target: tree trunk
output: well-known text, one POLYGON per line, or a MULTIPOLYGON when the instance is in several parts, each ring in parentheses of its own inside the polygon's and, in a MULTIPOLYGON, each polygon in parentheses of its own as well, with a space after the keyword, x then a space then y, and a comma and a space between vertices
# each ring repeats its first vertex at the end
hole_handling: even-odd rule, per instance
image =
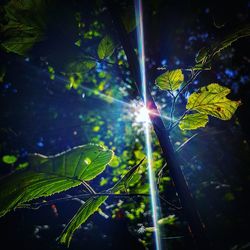
MULTIPOLYGON (((198 212, 195 206, 193 198, 189 190, 188 186, 181 169, 179 163, 178 158, 175 153, 172 145, 170 139, 169 134, 164 124, 159 111, 149 91, 147 89, 147 108, 153 111, 150 117, 153 127, 158 139, 163 152, 163 155, 168 165, 171 177, 174 183, 182 206, 189 225, 190 230, 198 248, 203 250, 210 249, 207 239, 206 239, 204 226, 201 220, 198 212)), ((111 0, 107 0, 106 2, 119 36, 122 45, 126 55, 130 70, 135 81, 135 86, 140 96, 143 97, 141 85, 139 62, 138 58, 134 52, 133 47, 120 18, 119 7, 111 0)))

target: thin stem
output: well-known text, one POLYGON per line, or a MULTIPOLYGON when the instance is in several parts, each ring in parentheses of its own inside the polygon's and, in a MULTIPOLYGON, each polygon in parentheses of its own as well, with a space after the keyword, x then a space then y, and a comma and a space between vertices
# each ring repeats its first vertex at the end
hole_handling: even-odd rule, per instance
MULTIPOLYGON (((123 198, 130 197, 150 197, 150 195, 148 194, 132 193, 128 194, 130 193, 115 194, 113 193, 99 192, 101 193, 82 194, 73 196, 69 196, 61 198, 59 198, 44 202, 39 202, 28 204, 22 204, 17 208, 25 208, 38 209, 42 206, 46 206, 51 205, 57 202, 64 201, 72 200, 78 198, 88 198, 95 197, 106 196, 116 198, 120 198, 125 197, 123 198)), ((170 206, 175 209, 180 210, 181 208, 173 204, 161 196, 159 197, 170 206)))
POLYGON ((180 122, 184 117, 190 110, 186 110, 178 120, 169 128, 169 132, 173 130, 180 122))
POLYGON ((194 74, 193 71, 191 77, 175 96, 172 94, 170 95, 174 98, 173 99, 171 107, 170 116, 170 120, 169 131, 170 131, 179 124, 179 123, 183 118, 187 112, 184 113, 178 121, 174 123, 173 119, 175 108, 176 102, 181 93, 194 81, 201 72, 202 71, 196 71, 194 74))
POLYGON ((85 181, 82 181, 82 183, 87 190, 92 194, 96 194, 96 193, 92 187, 85 181))

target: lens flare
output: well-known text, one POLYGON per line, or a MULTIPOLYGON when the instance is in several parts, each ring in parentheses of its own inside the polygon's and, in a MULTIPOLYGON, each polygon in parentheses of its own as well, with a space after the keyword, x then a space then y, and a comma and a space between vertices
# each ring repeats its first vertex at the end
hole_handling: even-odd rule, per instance
POLYGON ((160 210, 158 194, 155 178, 154 172, 152 166, 152 150, 151 146, 150 123, 150 119, 148 113, 151 110, 147 110, 147 101, 146 82, 145 61, 144 42, 143 19, 142 5, 141 0, 135 0, 135 8, 137 24, 138 24, 137 33, 138 49, 140 68, 140 72, 143 96, 144 104, 144 113, 147 113, 144 117, 145 121, 144 124, 145 130, 144 128, 145 133, 146 149, 148 169, 148 173, 150 188, 151 205, 152 213, 152 217, 155 230, 154 232, 155 240, 155 244, 156 250, 162 250, 160 232, 159 227, 157 222, 159 219, 160 210))

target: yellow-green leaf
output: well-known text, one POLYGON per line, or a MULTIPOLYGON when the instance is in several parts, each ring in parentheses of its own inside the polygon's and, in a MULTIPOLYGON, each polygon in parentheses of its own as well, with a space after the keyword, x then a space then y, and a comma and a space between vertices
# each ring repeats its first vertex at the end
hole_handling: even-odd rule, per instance
POLYGON ((240 104, 240 101, 233 101, 229 99, 226 96, 232 91, 228 88, 220 85, 216 83, 213 83, 201 88, 199 92, 194 93, 189 96, 188 101, 186 107, 189 110, 195 110, 199 112, 200 113, 210 115, 218 118, 223 120, 227 120, 231 119, 232 115, 233 115, 240 104))
POLYGON ((185 130, 193 130, 201 127, 205 127, 208 121, 208 115, 200 113, 197 113, 193 114, 189 114, 185 115, 181 121, 180 121, 179 125, 180 129, 185 130))
POLYGON ((172 91, 176 90, 180 87, 184 80, 184 76, 181 69, 175 69, 177 70, 168 71, 159 76, 156 80, 156 84, 160 89, 164 90, 168 90, 172 91))
POLYGON ((99 58, 102 59, 106 58, 107 57, 112 55, 114 51, 115 47, 113 41, 110 36, 106 35, 100 42, 98 46, 98 48, 97 53, 99 58))
POLYGON ((103 196, 99 197, 92 197, 87 200, 80 208, 78 211, 64 229, 60 237, 59 238, 60 243, 65 244, 69 247, 69 245, 75 230, 77 229, 96 211, 97 211, 99 207, 103 204, 108 197, 109 196, 103 196))

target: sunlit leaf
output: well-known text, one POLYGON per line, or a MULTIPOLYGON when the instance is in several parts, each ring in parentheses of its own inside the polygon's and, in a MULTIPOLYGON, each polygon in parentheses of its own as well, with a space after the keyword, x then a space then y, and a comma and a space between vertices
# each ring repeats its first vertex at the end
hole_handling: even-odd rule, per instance
MULTIPOLYGON (((69 246, 73 234, 76 229, 83 223, 105 202, 108 197, 109 196, 103 196, 99 197, 93 197, 87 200, 86 203, 81 206, 78 211, 63 231, 59 238, 60 242, 69 246)), ((107 194, 110 193, 115 193, 117 192, 125 189, 127 183, 132 179, 135 172, 139 167, 143 161, 145 159, 143 159, 135 166, 130 169, 127 174, 116 183, 111 189, 107 190, 107 194)))
POLYGON ((69 246, 71 240, 74 232, 77 229, 93 214, 97 211, 101 204, 103 204, 108 197, 109 196, 102 196, 100 197, 92 197, 85 202, 80 208, 73 218, 71 220, 64 229, 62 233, 59 238, 60 243, 65 244, 69 246))
POLYGON ((82 184, 82 181, 88 181, 94 178, 103 171, 112 158, 113 154, 112 150, 107 150, 100 146, 90 144, 88 145, 80 146, 56 155, 54 156, 47 156, 36 154, 30 156, 30 163, 29 167, 22 171, 19 171, 3 179, 0 186, 1 191, 0 196, 0 216, 4 215, 9 211, 17 207, 18 205, 40 197, 47 196, 64 191, 68 189, 82 184))
POLYGON ((176 216, 173 214, 174 215, 170 215, 166 217, 160 219, 156 222, 160 225, 173 225, 176 220, 176 216))
POLYGON ((142 159, 139 163, 130 169, 125 175, 125 176, 120 179, 114 186, 111 190, 111 191, 115 193, 115 192, 123 190, 126 190, 126 186, 127 187, 129 183, 132 179, 134 175, 134 174, 138 168, 139 168, 142 163, 144 159, 142 159))
POLYGON ((98 48, 97 53, 99 58, 102 59, 103 59, 112 55, 114 51, 115 47, 114 43, 110 36, 106 35, 100 42, 98 46, 98 48))
POLYGON ((230 89, 226 87, 220 85, 216 83, 213 83, 201 88, 199 92, 192 93, 189 97, 188 100, 186 107, 189 110, 195 110, 199 112, 200 113, 210 115, 218 118, 223 120, 227 120, 231 119, 232 115, 233 115, 240 104, 240 101, 233 101, 227 98, 226 96, 230 93, 230 89))
POLYGON ((156 78, 156 84, 160 89, 164 90, 168 90, 172 91, 176 90, 180 87, 184 80, 184 76, 181 69, 175 69, 177 70, 168 71, 156 78))
POLYGON ((5 155, 2 157, 2 161, 7 164, 12 164, 16 162, 17 161, 17 157, 13 155, 5 155))
POLYGON ((181 121, 180 121, 179 125, 180 129, 185 130, 193 130, 201 127, 205 127, 208 121, 208 115, 200 113, 197 113, 193 114, 189 114, 185 115, 181 121))

